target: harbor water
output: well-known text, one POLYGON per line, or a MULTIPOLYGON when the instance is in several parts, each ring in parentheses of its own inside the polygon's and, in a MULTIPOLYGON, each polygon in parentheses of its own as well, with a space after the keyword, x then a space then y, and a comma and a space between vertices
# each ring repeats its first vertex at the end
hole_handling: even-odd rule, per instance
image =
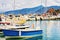
POLYGON ((30 38, 25 38, 27 39, 21 38, 10 39, 6 39, 4 35, 2 34, 4 33, 0 33, 0 40, 60 40, 60 21, 58 20, 47 20, 43 21, 27 21, 27 24, 30 25, 31 28, 32 24, 34 24, 34 27, 35 29, 38 28, 42 30, 43 30, 43 34, 39 35, 41 36, 37 36, 30 38))

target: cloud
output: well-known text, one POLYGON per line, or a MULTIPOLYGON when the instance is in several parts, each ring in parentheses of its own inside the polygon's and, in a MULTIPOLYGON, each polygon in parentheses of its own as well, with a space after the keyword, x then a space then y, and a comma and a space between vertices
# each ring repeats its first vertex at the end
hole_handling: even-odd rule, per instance
POLYGON ((60 1, 58 0, 0 0, 0 10, 5 11, 13 10, 26 8, 30 8, 35 7, 40 5, 47 6, 51 6, 55 5, 60 6, 59 3, 60 5, 60 1), (15 2, 14 3, 14 1, 15 1, 15 2))
POLYGON ((15 0, 15 5, 16 9, 17 9, 21 8, 19 9, 25 8, 29 8, 34 7, 40 5, 41 5, 41 1, 39 0, 20 0, 22 1, 18 0, 15 0))
POLYGON ((11 0, 7 1, 9 0, 0 0, 0 8, 1 6, 0 10, 5 11, 14 9, 13 8, 14 3, 13 2, 15 1, 11 0))
POLYGON ((60 6, 59 3, 60 5, 59 1, 60 2, 59 0, 47 0, 46 6, 60 6))
POLYGON ((0 8, 2 11, 11 10, 17 9, 30 8, 40 5, 41 5, 41 1, 39 0, 0 0, 0 2, 1 6, 0 7, 1 7, 3 8, 0 8), (15 1, 15 2, 14 3, 14 1, 15 1))

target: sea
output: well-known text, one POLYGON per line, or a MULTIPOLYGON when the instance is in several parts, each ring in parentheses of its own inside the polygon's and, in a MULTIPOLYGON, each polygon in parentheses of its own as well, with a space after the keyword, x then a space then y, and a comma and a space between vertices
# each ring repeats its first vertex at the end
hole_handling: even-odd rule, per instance
POLYGON ((30 25, 31 29, 32 27, 31 28, 32 24, 34 24, 34 28, 35 30, 37 26, 38 27, 42 30, 43 30, 43 32, 40 36, 36 36, 31 38, 25 38, 27 39, 23 38, 6 38, 3 33, 0 33, 0 40, 60 40, 60 20, 44 20, 40 21, 27 21, 26 25, 27 24, 30 25))

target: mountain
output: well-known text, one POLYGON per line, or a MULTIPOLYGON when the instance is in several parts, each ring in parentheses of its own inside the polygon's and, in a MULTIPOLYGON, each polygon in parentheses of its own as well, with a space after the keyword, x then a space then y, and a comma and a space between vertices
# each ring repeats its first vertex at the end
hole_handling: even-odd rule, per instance
POLYGON ((60 6, 51 6, 47 7, 44 7, 34 12, 39 13, 37 12, 41 13, 45 13, 51 8, 56 9, 54 10, 60 9, 60 6))
POLYGON ((17 14, 24 14, 35 13, 35 11, 36 11, 42 8, 43 6, 41 4, 40 6, 32 8, 25 8, 20 10, 16 10, 10 11, 5 12, 5 14, 12 14, 10 13, 17 14))
POLYGON ((4 14, 25 14, 36 13, 40 13, 40 14, 44 13, 51 8, 54 8, 55 10, 60 9, 60 6, 53 6, 45 7, 41 5, 33 8, 26 8, 18 10, 14 10, 5 12, 4 14))

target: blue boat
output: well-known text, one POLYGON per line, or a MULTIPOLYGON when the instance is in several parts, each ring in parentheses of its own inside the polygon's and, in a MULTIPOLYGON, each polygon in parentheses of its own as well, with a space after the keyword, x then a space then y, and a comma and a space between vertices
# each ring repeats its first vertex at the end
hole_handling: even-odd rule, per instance
POLYGON ((42 30, 37 28, 38 29, 31 28, 33 29, 29 28, 28 24, 26 27, 26 25, 24 26, 6 26, 6 29, 4 26, 4 29, 2 29, 4 36, 15 36, 26 37, 30 37, 42 34, 43 33, 42 30))
POLYGON ((15 30, 3 29, 3 32, 5 36, 17 36, 24 37, 28 37, 29 35, 29 37, 42 34, 43 33, 42 30, 27 30, 23 31, 19 30, 20 31, 16 30, 15 30))

